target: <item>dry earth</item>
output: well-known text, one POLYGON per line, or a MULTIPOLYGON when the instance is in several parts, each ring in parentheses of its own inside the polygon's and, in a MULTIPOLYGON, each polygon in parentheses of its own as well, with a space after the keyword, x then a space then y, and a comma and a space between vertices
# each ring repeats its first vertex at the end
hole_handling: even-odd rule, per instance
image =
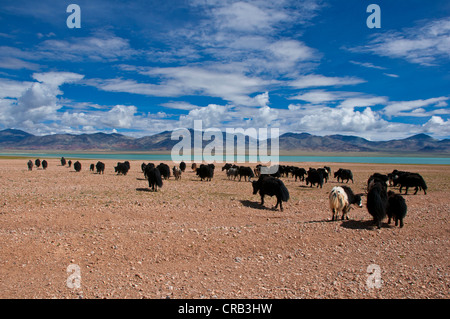
POLYGON ((306 187, 303 182, 296 182, 291 178, 283 178, 291 197, 282 213, 271 209, 277 200, 267 197, 265 209, 259 206, 259 195, 252 195, 251 183, 228 180, 219 167, 212 182, 200 182, 189 167, 180 181, 168 180, 160 191, 151 193, 140 169, 141 162, 131 161, 131 170, 127 176, 116 176, 112 167, 118 161, 106 160, 106 171, 103 176, 89 172, 89 164, 96 160, 81 160, 83 167, 81 173, 61 166, 58 159, 48 159, 50 168, 27 170, 26 159, 0 159, 0 298, 295 298, 432 298, 447 299, 449 295, 449 223, 450 201, 449 196, 450 174, 449 165, 401 165, 314 163, 296 164, 305 168, 329 165, 334 171, 341 167, 353 169, 356 183, 350 185, 355 192, 364 192, 367 179, 374 172, 388 173, 395 169, 419 172, 428 183, 428 194, 406 195, 408 210, 403 229, 385 223, 380 230, 374 228, 366 207, 350 210, 350 221, 330 221, 331 215, 326 194, 338 184, 333 178, 321 189, 306 187), (373 278, 367 268, 373 264, 380 266, 381 288, 367 286, 367 280, 373 278), (70 264, 79 266, 81 280, 79 288, 67 284, 67 278, 78 274, 66 271, 70 264))

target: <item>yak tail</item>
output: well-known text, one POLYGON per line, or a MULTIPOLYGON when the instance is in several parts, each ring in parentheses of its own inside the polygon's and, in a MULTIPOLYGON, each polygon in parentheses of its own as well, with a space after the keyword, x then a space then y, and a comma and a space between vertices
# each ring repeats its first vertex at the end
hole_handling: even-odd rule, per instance
POLYGON ((156 178, 156 184, 160 189, 163 185, 163 182, 161 176, 162 175, 157 175, 156 178))
POLYGON ((282 181, 281 180, 279 181, 281 196, 281 200, 285 202, 287 202, 289 198, 289 192, 288 190, 282 181))

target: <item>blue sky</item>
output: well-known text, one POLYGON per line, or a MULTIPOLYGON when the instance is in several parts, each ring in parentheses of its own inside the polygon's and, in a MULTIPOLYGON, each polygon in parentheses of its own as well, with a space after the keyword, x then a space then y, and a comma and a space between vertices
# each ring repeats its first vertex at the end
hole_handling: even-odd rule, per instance
POLYGON ((429 1, 405 0, 390 1, 382 0, 232 1, 205 0, 181 1, 56 1, 2 0, 0 7, 0 128, 18 128, 37 135, 57 133, 117 132, 132 136, 142 136, 179 128, 192 128, 194 120, 203 119, 203 128, 275 127, 283 132, 306 132, 318 135, 340 134, 361 136, 373 140, 382 140, 407 137, 414 134, 425 133, 437 138, 450 138, 450 2, 442 0, 429 1), (81 28, 68 29, 66 8, 73 2, 81 7, 81 28), (381 10, 381 28, 371 29, 366 26, 367 5, 378 4, 381 10))

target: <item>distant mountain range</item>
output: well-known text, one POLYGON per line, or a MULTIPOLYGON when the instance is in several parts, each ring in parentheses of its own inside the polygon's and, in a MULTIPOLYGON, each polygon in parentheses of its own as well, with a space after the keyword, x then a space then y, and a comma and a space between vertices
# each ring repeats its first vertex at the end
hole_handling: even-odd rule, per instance
MULTIPOLYGON (((77 135, 73 134, 57 134, 41 136, 36 136, 20 130, 11 129, 0 131, 0 149, 4 151, 11 150, 39 150, 90 151, 137 152, 170 152, 175 145, 181 140, 171 140, 172 131, 167 131, 154 135, 137 138, 115 133, 111 134, 102 133, 84 134, 77 135)), ((370 152, 413 154, 419 153, 423 154, 450 155, 450 139, 438 140, 424 134, 419 134, 403 139, 384 141, 370 141, 360 137, 339 135, 317 136, 306 133, 285 133, 279 137, 279 148, 280 154, 310 153, 319 152, 356 152, 370 152)), ((191 145, 193 145, 194 132, 190 129, 191 137, 191 145)), ((203 147, 212 141, 203 141, 203 147)), ((270 149, 270 140, 268 144, 270 149)))

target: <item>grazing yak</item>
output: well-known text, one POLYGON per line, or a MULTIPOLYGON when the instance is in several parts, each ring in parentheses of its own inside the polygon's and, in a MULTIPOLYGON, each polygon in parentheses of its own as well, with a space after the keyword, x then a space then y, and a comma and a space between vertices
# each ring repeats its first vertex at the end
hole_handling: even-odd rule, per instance
POLYGON ((74 168, 76 172, 80 172, 82 167, 81 163, 78 161, 77 160, 74 164, 74 168))
POLYGON ((181 179, 181 174, 182 172, 180 168, 176 166, 174 166, 172 170, 173 172, 173 174, 175 178, 175 180, 181 179))
POLYGON ((70 168, 72 164, 72 162, 70 159, 68 162, 68 167, 70 168))
POLYGON ((389 176, 379 173, 374 173, 369 177, 367 185, 367 189, 369 189, 371 184, 375 182, 376 181, 388 185, 389 176))
POLYGON ((202 182, 205 178, 206 181, 211 181, 212 177, 213 179, 214 171, 214 166, 213 164, 209 164, 205 165, 206 164, 201 164, 199 168, 198 167, 196 172, 198 177, 199 176, 201 179, 202 182))
POLYGON ((404 186, 406 188, 405 192, 405 196, 407 194, 409 186, 410 187, 415 187, 415 191, 414 195, 416 195, 419 189, 423 189, 425 196, 426 194, 427 186, 423 178, 420 174, 416 173, 405 173, 400 175, 394 179, 394 186, 400 185, 400 190, 399 188, 400 194, 404 186))
POLYGON ((387 208, 386 212, 388 217, 388 224, 390 224, 391 220, 391 218, 393 218, 395 223, 395 226, 398 226, 398 222, 400 222, 400 227, 401 229, 404 225, 403 220, 405 217, 407 213, 407 207, 406 203, 404 199, 401 195, 397 194, 396 194, 392 191, 387 192, 388 197, 388 201, 387 208))
POLYGON ((95 167, 95 164, 91 163, 93 164, 90 164, 90 171, 94 171, 95 167))
POLYGON ((157 191, 158 187, 162 189, 163 183, 159 169, 155 167, 151 167, 147 166, 145 172, 146 175, 148 179, 149 185, 149 189, 151 186, 152 191, 157 191))
POLYGON ((247 176, 249 182, 253 176, 254 177, 255 176, 253 170, 252 171, 251 167, 241 166, 238 168, 239 180, 240 181, 242 180, 240 179, 244 176, 246 182, 247 180, 247 176))
POLYGON ((43 169, 44 169, 45 171, 48 166, 48 162, 45 160, 44 159, 41 163, 43 169))
POLYGON ((366 204, 369 214, 372 215, 374 221, 377 226, 377 228, 381 228, 381 224, 382 220, 386 217, 387 212, 386 212, 388 201, 387 191, 387 187, 386 183, 377 180, 373 180, 370 184, 368 191, 367 198, 367 204, 366 204))
POLYGON ((342 212, 342 220, 347 219, 348 221, 348 212, 350 209, 352 204, 355 204, 362 208, 362 201, 361 194, 354 194, 350 187, 344 186, 335 186, 331 191, 329 195, 329 201, 330 207, 332 211, 332 221, 337 220, 340 212, 342 212))
POLYGON ((40 167, 41 163, 40 159, 36 159, 35 161, 35 165, 38 169, 40 167))
POLYGON ((31 171, 33 167, 33 163, 30 159, 27 163, 28 170, 31 171))
POLYGON ((128 172, 130 167, 128 163, 128 166, 125 161, 124 163, 118 162, 116 167, 114 167, 115 171, 117 174, 117 175, 121 174, 123 175, 127 175, 128 172))
POLYGON ((227 163, 222 167, 222 171, 226 170, 227 171, 234 166, 232 165, 234 164, 227 163))
POLYGON ((61 162, 61 166, 65 166, 66 164, 66 160, 63 156, 60 160, 61 162))
POLYGON ((182 161, 179 166, 179 167, 181 171, 181 172, 185 172, 186 167, 186 163, 183 161, 182 161))
POLYGON ((339 170, 334 173, 334 177, 337 178, 338 183, 340 178, 341 180, 342 184, 343 183, 345 179, 347 184, 350 179, 354 184, 352 171, 348 169, 344 169, 340 168, 339 170))
POLYGON ((105 166, 106 165, 102 162, 98 161, 96 165, 97 174, 104 174, 105 166))
POLYGON ((261 199, 261 205, 264 205, 264 196, 267 195, 272 196, 276 196, 277 200, 277 205, 276 203, 275 210, 280 204, 280 211, 283 211, 282 202, 287 202, 289 198, 289 194, 288 190, 284 184, 280 179, 271 176, 265 175, 261 175, 257 181, 252 182, 253 191, 253 195, 255 195, 259 192, 261 199))
POLYGON ((309 185, 309 183, 311 187, 316 184, 318 185, 315 187, 319 187, 322 188, 324 179, 321 171, 313 168, 310 168, 307 173, 306 181, 306 185, 309 185))

